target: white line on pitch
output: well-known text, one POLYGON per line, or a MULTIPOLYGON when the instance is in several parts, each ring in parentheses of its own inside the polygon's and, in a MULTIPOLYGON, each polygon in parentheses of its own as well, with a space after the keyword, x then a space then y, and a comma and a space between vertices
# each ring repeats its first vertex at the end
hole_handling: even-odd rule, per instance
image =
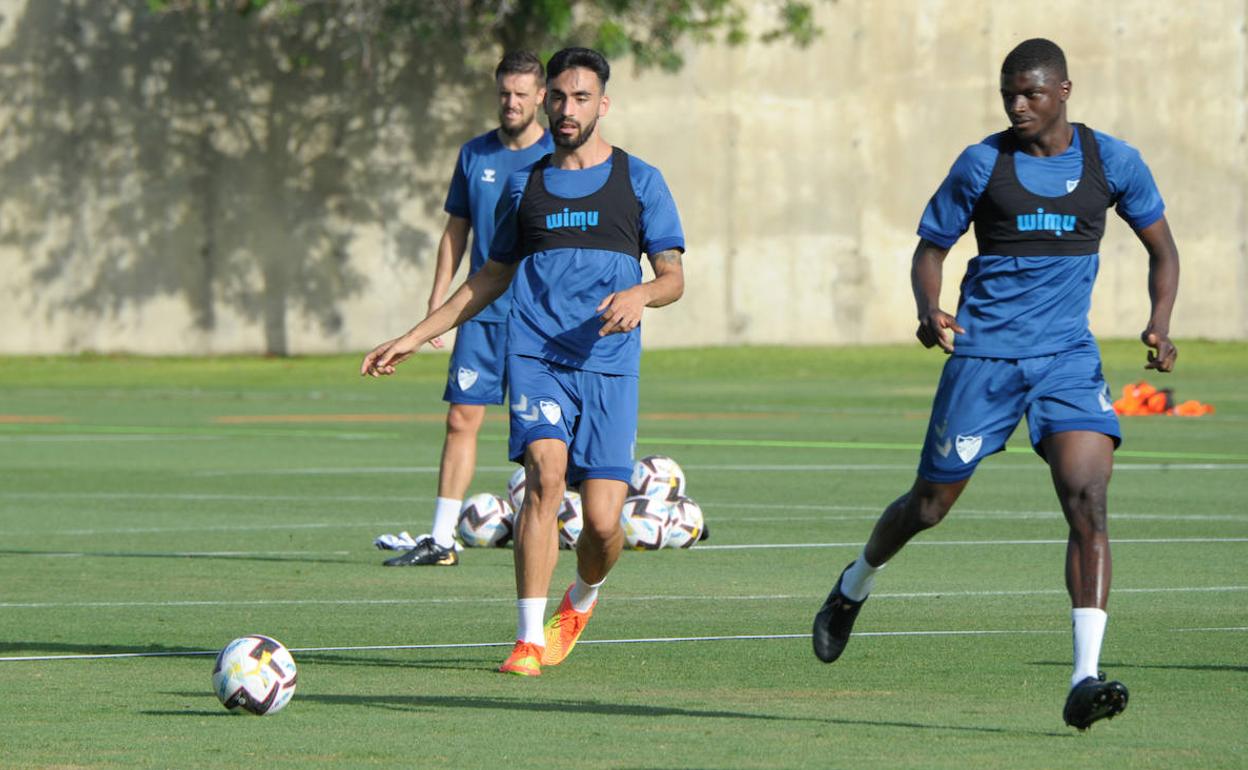
POLYGON ((106 551, 96 552, 76 552, 72 551, 56 552, 9 553, 15 555, 56 558, 111 557, 247 557, 272 556, 320 556, 329 555, 344 556, 349 555, 350 551, 310 551, 289 550, 285 551, 193 551, 149 552, 145 551, 127 552, 106 551))
POLYGON ((53 434, 51 435, 0 435, 0 443, 44 443, 97 442, 133 442, 156 441, 210 441, 221 440, 224 436, 189 434, 53 434))
POLYGON ((1248 631, 1248 627, 1209 627, 1187 628, 1173 629, 1179 632, 1243 632, 1248 631))
MULTIPOLYGON (((580 640, 579 645, 658 644, 665 643, 809 639, 809 633, 797 634, 773 634, 642 638, 599 640, 580 640)), ((442 650, 511 647, 515 641, 501 642, 451 643, 439 644, 339 646, 325 647, 289 647, 292 653, 419 650, 442 650)), ((65 655, 0 657, 0 662, 23 662, 73 660, 94 660, 128 658, 206 656, 218 654, 219 650, 175 651, 65 655)), ((965 636, 1013 635, 1044 635, 1069 634, 1068 630, 950 630, 871 632, 852 634, 859 637, 965 636)))
MULTIPOLYGON (((691 464, 682 466, 686 471, 709 472, 805 473, 914 470, 916 463, 819 464, 729 464, 711 465, 691 464)), ((341 475, 400 474, 416 473, 425 474, 438 472, 438 466, 360 467, 337 466, 300 468, 205 470, 195 471, 193 475, 203 477, 258 475, 341 475)), ((1143 463, 1115 462, 1114 471, 1237 471, 1248 470, 1248 463, 1143 463)), ((1035 471, 1042 466, 1032 463, 1005 462, 981 465, 978 471, 1035 471)), ((498 472, 511 472, 517 465, 480 467, 479 471, 498 472)))
MULTIPOLYGON (((844 547, 861 548, 861 541, 854 542, 824 543, 727 544, 698 546, 694 551, 724 550, 827 548, 844 547)), ((1011 545, 1067 545, 1067 539, 1038 539, 1034 540, 985 540, 941 541, 915 540, 909 545, 938 546, 988 546, 1011 545)), ((1248 542, 1248 538, 1211 538, 1111 538, 1111 544, 1176 544, 1199 543, 1235 543, 1248 542)))
MULTIPOLYGON (((185 607, 302 606, 368 606, 510 604, 515 599, 500 597, 451 597, 447 598, 355 599, 294 599, 129 601, 35 602, 0 602, 0 609, 48 609, 52 608, 95 609, 146 607, 171 608, 185 607)), ((709 595, 658 595, 612 596, 609 601, 617 603, 641 603, 663 601, 729 602, 811 600, 822 598, 825 593, 813 594, 709 595)), ((875 592, 871 597, 878 600, 928 598, 975 598, 1055 595, 1066 596, 1065 589, 1032 589, 1024 590, 898 592, 875 592)), ((1247 586, 1127 588, 1114 588, 1114 594, 1218 593, 1248 591, 1247 586)))

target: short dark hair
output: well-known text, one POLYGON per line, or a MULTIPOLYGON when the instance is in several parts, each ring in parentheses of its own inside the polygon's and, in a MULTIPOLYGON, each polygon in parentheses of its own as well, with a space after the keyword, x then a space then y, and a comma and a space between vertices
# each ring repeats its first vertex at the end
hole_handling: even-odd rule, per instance
POLYGON ((516 50, 507 52, 500 61, 495 71, 495 80, 505 75, 520 74, 533 74, 540 80, 544 75, 544 69, 540 60, 533 52, 526 50, 516 50))
POLYGON ((598 77, 604 91, 610 75, 610 67, 605 57, 596 50, 580 47, 571 47, 560 50, 549 59, 546 66, 548 81, 553 79, 568 69, 576 67, 582 67, 593 71, 598 77))
POLYGON ((1062 81, 1068 79, 1066 60, 1062 49, 1050 40, 1042 38, 1032 38, 1024 41, 1016 46, 1006 57, 1002 65, 1001 75, 1013 75, 1040 69, 1047 70, 1059 76, 1062 81))

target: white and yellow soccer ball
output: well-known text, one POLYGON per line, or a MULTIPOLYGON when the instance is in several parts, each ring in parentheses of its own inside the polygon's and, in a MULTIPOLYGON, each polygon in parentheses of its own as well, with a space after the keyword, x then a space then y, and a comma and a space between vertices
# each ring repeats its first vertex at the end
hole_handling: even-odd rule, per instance
POLYGON ((689 497, 682 497, 669 507, 670 512, 668 525, 669 531, 666 547, 681 548, 691 548, 701 539, 705 526, 704 514, 698 503, 689 497))
POLYGON ((669 457, 661 455, 651 455, 635 461, 629 484, 629 495, 651 497, 667 503, 674 503, 685 494, 686 482, 685 474, 677 462, 669 457))
POLYGON ((524 500, 526 485, 526 475, 525 468, 522 466, 517 468, 510 478, 507 487, 507 498, 514 512, 520 512, 524 500))
POLYGON ((558 527, 559 548, 566 550, 574 550, 583 528, 583 515, 582 500, 580 494, 576 491, 570 489, 565 491, 564 500, 557 515, 558 527))
POLYGON ((297 676, 296 665, 290 653, 280 642, 264 635, 251 635, 232 640, 216 657, 212 675, 213 688, 222 705, 230 711, 243 711, 257 715, 268 715, 276 713, 285 707, 295 692, 297 676))
POLYGON ((466 547, 500 547, 505 545, 512 539, 514 523, 514 513, 509 502, 496 494, 480 493, 470 497, 463 503, 457 526, 457 534, 466 547))
POLYGON ((666 543, 669 531, 670 507, 667 503, 654 497, 640 496, 633 496, 626 499, 622 508, 620 521, 627 547, 637 550, 656 550, 662 548, 666 543))

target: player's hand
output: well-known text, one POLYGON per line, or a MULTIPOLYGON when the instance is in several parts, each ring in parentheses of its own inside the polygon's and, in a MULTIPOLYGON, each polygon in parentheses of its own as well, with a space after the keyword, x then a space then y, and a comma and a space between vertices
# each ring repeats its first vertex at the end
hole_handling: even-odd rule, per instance
POLYGON ((1177 357, 1177 350, 1170 340, 1167 334, 1155 331, 1150 328, 1141 333, 1141 341, 1150 348, 1147 357, 1148 361, 1145 368, 1156 370, 1160 372, 1169 372, 1173 370, 1177 357))
POLYGON ((628 333, 639 325, 646 302, 644 294, 638 286, 623 291, 610 294, 600 303, 596 310, 603 322, 599 332, 600 337, 615 333, 628 333))
POLYGON ((931 311, 924 317, 920 319, 920 324, 916 332, 916 336, 926 349, 938 345, 946 354, 951 354, 954 349, 952 334, 947 334, 948 330, 962 335, 966 331, 958 324, 955 317, 938 309, 931 311))
POLYGON ((375 377, 393 374, 397 365, 411 356, 420 346, 418 342, 409 339, 407 334, 378 345, 363 358, 360 371, 361 376, 370 376, 375 377))

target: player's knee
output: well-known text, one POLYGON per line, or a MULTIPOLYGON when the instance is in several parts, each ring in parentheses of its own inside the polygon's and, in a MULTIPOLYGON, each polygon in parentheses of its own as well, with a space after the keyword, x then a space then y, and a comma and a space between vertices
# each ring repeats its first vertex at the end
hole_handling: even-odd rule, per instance
POLYGON ((901 498, 898 502, 906 519, 910 521, 913 527, 920 530, 934 527, 941 523, 948 513, 951 507, 951 502, 941 495, 935 494, 928 490, 922 490, 916 489, 901 498))
POLYGON ((618 518, 593 518, 586 516, 583 521, 581 537, 588 538, 592 543, 603 544, 610 542, 613 538, 622 536, 618 518))
POLYGON ((475 409, 467 405, 453 404, 447 414, 446 426, 448 433, 466 435, 475 435, 479 429, 484 415, 484 409, 475 409))
POLYGON ((1073 530, 1092 534, 1104 533, 1107 528, 1107 488, 1105 484, 1089 483, 1065 490, 1062 496, 1062 507, 1073 530))
MULTIPOLYGON (((543 508, 552 508, 551 504, 543 505, 543 502, 554 503, 554 501, 562 502, 565 490, 565 479, 562 471, 544 466, 538 466, 535 473, 530 470, 526 494, 534 498, 534 503, 543 508)), ((557 510, 559 504, 553 504, 553 509, 557 510)))

